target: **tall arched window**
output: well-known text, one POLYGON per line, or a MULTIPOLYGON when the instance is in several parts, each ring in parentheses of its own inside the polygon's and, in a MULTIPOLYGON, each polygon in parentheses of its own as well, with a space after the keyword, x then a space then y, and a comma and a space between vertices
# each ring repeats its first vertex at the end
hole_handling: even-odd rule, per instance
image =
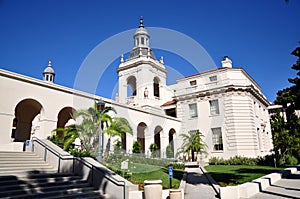
POLYGON ((145 133, 147 126, 144 122, 142 122, 138 124, 137 129, 137 140, 141 143, 142 147, 142 152, 145 153, 145 133))
POLYGON ((160 96, 159 83, 160 81, 158 77, 155 77, 153 81, 153 86, 154 90, 153 88, 154 92, 154 96, 159 98, 160 96))
POLYGON ((134 76, 130 76, 129 78, 128 76, 127 83, 127 97, 135 96, 137 95, 136 90, 136 78, 134 76))

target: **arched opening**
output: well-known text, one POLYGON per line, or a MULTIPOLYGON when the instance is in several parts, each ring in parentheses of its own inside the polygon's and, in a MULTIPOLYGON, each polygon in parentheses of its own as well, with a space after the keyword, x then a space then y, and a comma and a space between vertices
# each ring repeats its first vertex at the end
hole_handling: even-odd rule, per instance
POLYGON ((167 157, 170 158, 174 158, 174 136, 176 132, 173 128, 169 130, 169 143, 167 151, 167 157))
POLYGON ((161 143, 160 136, 163 129, 161 128, 163 127, 157 126, 154 131, 154 143, 157 145, 158 149, 157 157, 160 157, 161 155, 161 143))
POLYGON ((125 153, 127 151, 126 148, 127 138, 127 134, 125 133, 123 133, 123 136, 121 138, 122 149, 125 153))
POLYGON ((145 130, 147 127, 148 126, 144 123, 142 122, 138 124, 137 131, 137 140, 141 143, 142 147, 142 153, 145 153, 145 130))
POLYGON ((71 107, 65 107, 59 111, 57 118, 57 128, 64 128, 68 121, 73 118, 73 114, 75 111, 75 109, 71 107))
POLYGON ((160 81, 158 77, 155 77, 153 81, 154 95, 155 97, 159 98, 160 97, 160 93, 159 86, 160 81))
POLYGON ((134 76, 130 76, 129 78, 128 76, 127 83, 127 97, 135 96, 137 95, 136 88, 136 78, 134 76))
POLYGON ((18 103, 15 109, 15 117, 14 122, 16 122, 16 126, 15 130, 14 141, 19 142, 23 142, 30 139, 32 128, 32 123, 34 118, 41 112, 42 106, 39 102, 33 99, 25 99, 18 103))

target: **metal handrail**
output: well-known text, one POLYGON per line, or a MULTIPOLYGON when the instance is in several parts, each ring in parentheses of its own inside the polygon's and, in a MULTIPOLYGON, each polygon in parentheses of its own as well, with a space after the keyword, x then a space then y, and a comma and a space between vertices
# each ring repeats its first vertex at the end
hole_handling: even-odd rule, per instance
MULTIPOLYGON (((45 157, 46 155, 46 151, 48 150, 57 157, 59 158, 58 167, 58 174, 60 171, 60 161, 63 160, 73 160, 72 166, 72 170, 73 174, 75 169, 75 163, 74 165, 75 160, 81 163, 86 166, 90 169, 92 170, 92 184, 94 183, 93 174, 94 170, 104 174, 104 179, 105 178, 113 183, 118 186, 123 186, 123 195, 124 199, 126 199, 126 182, 123 180, 118 180, 112 176, 109 176, 105 175, 105 172, 101 171, 101 169, 100 168, 95 166, 89 162, 83 159, 84 158, 74 157, 75 156, 69 157, 72 155, 68 154, 65 155, 58 152, 50 146, 45 143, 41 140, 35 137, 33 137, 32 141, 35 141, 45 148, 44 156, 44 160, 46 161, 45 157)), ((34 152, 34 142, 32 142, 32 152, 34 152)))

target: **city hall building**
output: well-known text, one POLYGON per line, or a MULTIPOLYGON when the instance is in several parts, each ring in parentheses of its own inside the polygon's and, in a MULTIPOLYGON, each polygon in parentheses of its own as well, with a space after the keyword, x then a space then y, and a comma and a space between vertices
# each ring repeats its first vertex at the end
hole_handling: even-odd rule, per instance
POLYGON ((133 130, 133 135, 127 134, 122 140, 124 150, 128 153, 132 153, 132 144, 138 139, 142 145, 143 154, 149 155, 150 151, 149 147, 153 143, 157 144, 160 157, 166 158, 166 148, 170 144, 175 154, 182 144, 181 134, 186 134, 191 131, 199 130, 204 135, 203 140, 208 145, 206 158, 215 157, 229 158, 236 155, 251 157, 262 156, 268 154, 272 148, 272 136, 268 112, 269 103, 258 85, 243 68, 234 68, 231 60, 225 56, 219 67, 211 70, 202 72, 178 79, 176 84, 170 85, 166 84, 167 71, 162 58, 157 60, 150 46, 150 37, 141 20, 139 27, 134 34, 134 46, 127 59, 122 55, 117 71, 118 75, 118 94, 115 99, 107 99, 77 90, 58 85, 54 83, 55 74, 50 61, 43 73, 43 80, 36 79, 4 70, 0 70, 0 89, 1 93, 0 116, 0 150, 21 150, 22 142, 29 140, 33 136, 43 139, 47 138, 55 128, 66 126, 72 117, 73 111, 92 107, 95 101, 101 99, 105 101, 107 106, 113 106, 118 114, 111 116, 123 117, 128 120, 133 130))

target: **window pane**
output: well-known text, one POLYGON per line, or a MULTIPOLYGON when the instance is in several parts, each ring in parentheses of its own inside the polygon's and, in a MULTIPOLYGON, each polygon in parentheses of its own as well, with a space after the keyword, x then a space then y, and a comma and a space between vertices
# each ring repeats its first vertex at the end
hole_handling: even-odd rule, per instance
POLYGON ((190 117, 193 118, 198 117, 197 110, 197 104, 195 103, 193 104, 189 104, 190 117))
POLYGON ((209 78, 211 82, 216 81, 217 81, 217 76, 213 76, 209 77, 209 78))
POLYGON ((218 115, 219 113, 219 107, 218 100, 211 100, 210 102, 209 100, 210 106, 210 114, 213 115, 218 115))
POLYGON ((190 85, 193 86, 197 84, 196 80, 192 80, 194 81, 190 81, 190 85))
POLYGON ((223 150, 223 146, 222 135, 221 128, 214 128, 210 129, 212 130, 212 138, 214 150, 223 150))

